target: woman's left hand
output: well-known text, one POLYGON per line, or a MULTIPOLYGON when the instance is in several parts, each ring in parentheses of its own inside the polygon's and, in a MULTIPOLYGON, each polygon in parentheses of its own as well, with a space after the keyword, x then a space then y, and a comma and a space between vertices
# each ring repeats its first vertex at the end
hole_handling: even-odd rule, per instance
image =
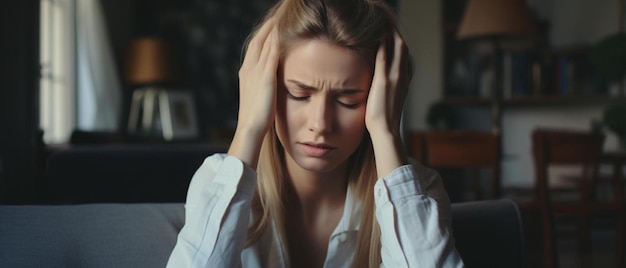
POLYGON ((404 102, 408 89, 410 78, 409 58, 408 49, 402 37, 398 32, 394 30, 393 41, 393 51, 387 56, 387 49, 383 41, 377 52, 374 74, 366 106, 365 123, 373 143, 379 177, 383 177, 406 162, 400 134, 400 124, 404 102))
POLYGON ((370 90, 366 108, 366 126, 369 132, 386 131, 399 135, 400 121, 404 103, 408 88, 410 78, 408 49, 403 39, 397 31, 394 31, 392 56, 387 54, 387 49, 384 41, 379 48, 377 53, 374 74, 370 90), (391 56, 391 62, 388 61, 389 56, 391 56))

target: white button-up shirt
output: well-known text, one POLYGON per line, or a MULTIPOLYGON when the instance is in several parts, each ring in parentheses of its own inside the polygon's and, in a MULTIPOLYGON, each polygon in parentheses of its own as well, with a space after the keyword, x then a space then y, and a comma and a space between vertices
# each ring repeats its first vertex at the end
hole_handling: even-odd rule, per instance
MULTIPOLYGON (((221 154, 216 154, 207 158, 192 178, 187 194, 185 224, 179 234, 176 245, 166 266, 172 268, 193 267, 289 267, 284 244, 275 227, 271 226, 256 243, 247 248, 243 248, 247 238, 247 230, 251 214, 250 204, 256 185, 256 172, 234 157, 221 154)), ((376 218, 381 229, 382 261, 381 267, 463 267, 462 261, 454 246, 454 241, 450 227, 450 204, 438 174, 418 164, 401 166, 376 183, 374 191, 376 208, 376 218)), ((354 255, 361 212, 361 205, 348 187, 343 215, 330 238, 324 267, 350 267, 354 255)))

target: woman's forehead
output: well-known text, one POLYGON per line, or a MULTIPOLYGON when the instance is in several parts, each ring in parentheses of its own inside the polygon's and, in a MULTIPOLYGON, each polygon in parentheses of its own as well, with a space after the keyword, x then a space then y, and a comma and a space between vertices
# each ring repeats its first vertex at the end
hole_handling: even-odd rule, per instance
POLYGON ((364 57, 356 51, 330 43, 330 42, 318 39, 311 39, 298 42, 293 44, 285 55, 283 62, 283 74, 287 77, 294 76, 298 77, 297 80, 307 79, 311 80, 324 79, 340 81, 362 82, 363 79, 370 80, 372 71, 364 57))
POLYGON ((322 45, 322 44, 342 50, 349 53, 353 53, 362 57, 364 61, 368 62, 368 66, 372 62, 375 57, 375 51, 371 53, 367 53, 370 49, 363 47, 364 48, 353 47, 347 46, 332 40, 328 38, 323 36, 318 37, 302 38, 297 38, 290 40, 280 40, 280 46, 282 46, 281 53, 281 58, 284 58, 290 54, 295 49, 305 46, 314 44, 318 45, 322 45))

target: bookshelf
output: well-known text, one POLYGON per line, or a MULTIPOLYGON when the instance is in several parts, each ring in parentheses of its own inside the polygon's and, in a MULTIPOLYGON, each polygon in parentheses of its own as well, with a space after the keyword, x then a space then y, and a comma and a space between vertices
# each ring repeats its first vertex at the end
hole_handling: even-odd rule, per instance
MULTIPOLYGON (((536 96, 518 97, 502 100, 502 105, 505 107, 530 107, 553 106, 569 106, 573 105, 577 106, 586 105, 608 105, 616 103, 626 103, 626 97, 615 97, 595 95, 596 96, 536 96)), ((449 96, 443 99, 443 103, 454 105, 486 106, 491 104, 491 99, 487 98, 459 96, 449 96)))
POLYGON ((538 37, 532 44, 517 45, 513 43, 503 47, 503 55, 497 65, 493 56, 494 48, 476 40, 460 41, 455 37, 467 1, 445 0, 442 9, 442 27, 445 46, 444 50, 443 103, 455 105, 494 105, 494 99, 503 107, 521 107, 589 105, 605 105, 626 101, 624 89, 612 93, 609 84, 595 73, 588 59, 589 46, 581 46, 562 48, 552 48, 548 43, 546 22, 537 21, 538 37), (500 85, 494 85, 495 66, 502 66, 503 77, 500 85), (500 96, 494 98, 494 88, 500 96))

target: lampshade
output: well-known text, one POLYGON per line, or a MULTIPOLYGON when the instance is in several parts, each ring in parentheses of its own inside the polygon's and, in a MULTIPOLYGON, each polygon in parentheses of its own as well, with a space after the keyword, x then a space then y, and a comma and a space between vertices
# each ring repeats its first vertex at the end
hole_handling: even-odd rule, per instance
POLYGON ((126 48, 124 70, 123 76, 126 82, 133 84, 153 84, 165 82, 172 80, 175 74, 175 67, 173 64, 172 56, 169 45, 163 40, 153 37, 142 37, 131 41, 126 48))
POLYGON ((506 37, 531 36, 535 34, 535 28, 531 14, 524 0, 468 0, 462 20, 457 34, 457 38, 462 39, 480 37, 506 37))

